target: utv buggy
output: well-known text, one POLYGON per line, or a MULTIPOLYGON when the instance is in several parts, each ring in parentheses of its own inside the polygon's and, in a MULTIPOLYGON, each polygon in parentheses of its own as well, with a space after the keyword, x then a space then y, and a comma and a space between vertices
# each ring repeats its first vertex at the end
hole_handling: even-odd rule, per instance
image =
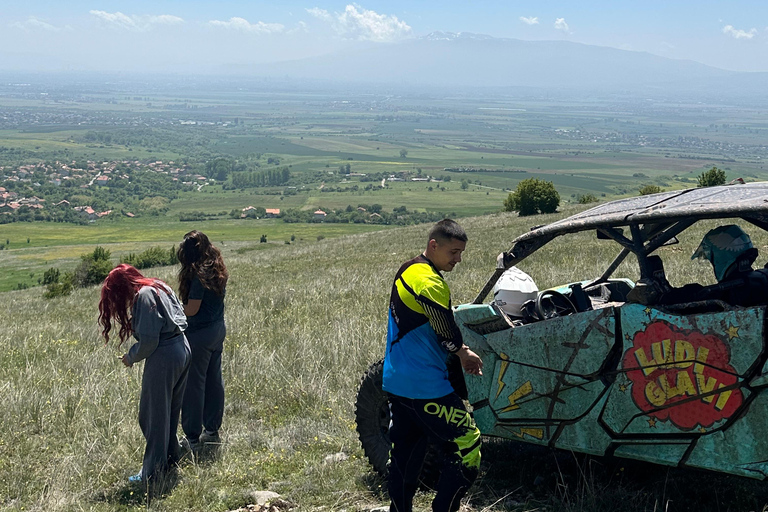
MULTIPOLYGON (((768 231, 768 183, 754 183, 660 193, 609 202, 519 236, 497 259, 497 268, 473 302, 455 307, 455 316, 466 344, 484 360, 484 376, 465 376, 468 398, 478 426, 483 434, 594 455, 610 455, 667 465, 707 469, 760 479, 768 476, 768 352, 765 339, 766 306, 736 307, 719 300, 701 300, 669 305, 656 304, 654 291, 668 287, 660 257, 652 253, 702 219, 723 219, 722 225, 742 221, 768 231), (601 275, 539 292, 530 290, 519 276, 510 280, 521 288, 507 289, 506 302, 514 302, 511 315, 503 300, 483 302, 505 272, 557 237, 591 230, 621 246, 618 254, 601 275), (636 256, 641 277, 637 283, 611 276, 629 254, 636 256)), ((356 419, 361 443, 374 468, 385 473, 389 447, 387 398, 381 389, 381 362, 373 364, 364 376, 357 397, 356 419)))

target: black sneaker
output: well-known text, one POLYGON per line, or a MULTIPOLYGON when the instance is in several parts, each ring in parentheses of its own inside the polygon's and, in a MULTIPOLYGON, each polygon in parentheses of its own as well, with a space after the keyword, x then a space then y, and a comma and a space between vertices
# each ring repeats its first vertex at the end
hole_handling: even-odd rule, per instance
POLYGON ((201 435, 199 439, 199 443, 204 445, 213 444, 217 444, 215 445, 221 444, 221 440, 218 432, 212 432, 205 430, 201 435))
POLYGON ((180 443, 182 450, 183 454, 186 455, 193 453, 197 451, 201 448, 202 444, 199 439, 191 439, 187 437, 183 437, 180 443))

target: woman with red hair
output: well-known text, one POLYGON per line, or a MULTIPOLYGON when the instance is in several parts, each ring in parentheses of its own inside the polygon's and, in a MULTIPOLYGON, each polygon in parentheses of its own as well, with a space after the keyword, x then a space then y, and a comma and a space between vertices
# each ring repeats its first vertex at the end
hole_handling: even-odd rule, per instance
POLYGON ((135 268, 126 264, 121 264, 112 270, 103 282, 99 307, 99 320, 104 338, 108 343, 113 320, 118 329, 119 346, 132 335, 138 341, 121 357, 125 367, 132 367, 134 363, 145 360, 139 411, 139 423, 147 443, 140 472, 128 479, 133 482, 140 482, 146 485, 161 483, 167 472, 181 457, 181 449, 176 435, 190 360, 190 349, 183 332, 187 325, 183 308, 170 287, 160 280, 145 277, 135 268))
POLYGON ((208 444, 215 445, 220 443, 219 430, 222 424, 225 394, 222 372, 222 353, 226 330, 224 318, 224 299, 229 275, 220 252, 203 232, 193 230, 185 235, 177 250, 177 255, 181 266, 179 272, 179 295, 184 305, 188 326, 186 333, 191 349, 191 361, 187 385, 183 400, 181 422, 189 448, 195 450, 208 444))

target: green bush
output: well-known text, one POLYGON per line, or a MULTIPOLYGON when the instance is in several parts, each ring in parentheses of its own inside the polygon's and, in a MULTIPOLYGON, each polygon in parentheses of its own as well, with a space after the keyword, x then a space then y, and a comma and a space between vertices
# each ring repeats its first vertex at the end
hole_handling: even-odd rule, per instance
POLYGON ((112 269, 111 252, 98 245, 91 254, 81 255, 81 262, 72 273, 65 273, 62 277, 59 270, 55 268, 48 269, 44 274, 42 283, 47 285, 43 296, 48 299, 61 296, 69 295, 74 288, 101 284, 112 269))
POLYGON ((580 204, 587 204, 597 202, 599 201, 595 195, 590 193, 591 194, 579 195, 577 197, 577 202, 580 204))
POLYGON ((90 255, 85 255, 80 263, 74 272, 74 285, 78 287, 83 287, 101 284, 113 268, 113 263, 109 260, 97 259, 92 259, 90 255))
POLYGON ((646 185, 639 188, 639 195, 643 196, 644 195, 659 193, 663 191, 658 185, 654 185, 650 184, 646 185))
POLYGON ((552 182, 535 178, 528 178, 520 182, 515 190, 508 197, 504 202, 504 207, 505 211, 518 211, 520 216, 524 216, 533 215, 539 213, 554 213, 559 205, 560 201, 560 196, 552 182))
POLYGON ((726 175, 724 171, 714 166, 709 170, 704 172, 697 177, 698 187, 706 187, 722 185, 726 184, 726 175))
POLYGON ((54 283, 58 283, 60 279, 60 273, 59 269, 52 267, 45 271, 43 277, 41 284, 46 285, 52 284, 54 283))
POLYGON ((176 247, 172 246, 169 251, 159 247, 152 247, 138 254, 132 253, 123 258, 121 262, 129 264, 139 269, 161 266, 173 265, 178 263, 176 252, 176 247))
POLYGON ((59 280, 52 282, 47 285, 46 290, 43 295, 44 298, 49 299, 69 295, 74 287, 74 273, 65 273, 59 282, 59 280))
POLYGON ((84 287, 99 284, 105 279, 113 267, 110 251, 99 246, 97 246, 92 253, 81 256, 81 262, 75 270, 73 276, 73 287, 84 287))

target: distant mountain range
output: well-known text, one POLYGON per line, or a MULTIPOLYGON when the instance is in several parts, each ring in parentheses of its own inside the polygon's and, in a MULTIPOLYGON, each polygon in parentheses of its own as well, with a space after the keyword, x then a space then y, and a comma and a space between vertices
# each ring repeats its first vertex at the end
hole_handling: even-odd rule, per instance
POLYGON ((310 79, 414 85, 433 85, 469 87, 513 87, 579 90, 585 89, 601 93, 622 92, 658 95, 701 94, 709 96, 765 98, 768 85, 768 73, 741 73, 723 70, 691 61, 669 59, 651 54, 563 41, 526 41, 466 33, 436 32, 423 37, 392 44, 361 44, 357 49, 325 56, 278 63, 261 67, 253 72, 260 75, 310 79))

